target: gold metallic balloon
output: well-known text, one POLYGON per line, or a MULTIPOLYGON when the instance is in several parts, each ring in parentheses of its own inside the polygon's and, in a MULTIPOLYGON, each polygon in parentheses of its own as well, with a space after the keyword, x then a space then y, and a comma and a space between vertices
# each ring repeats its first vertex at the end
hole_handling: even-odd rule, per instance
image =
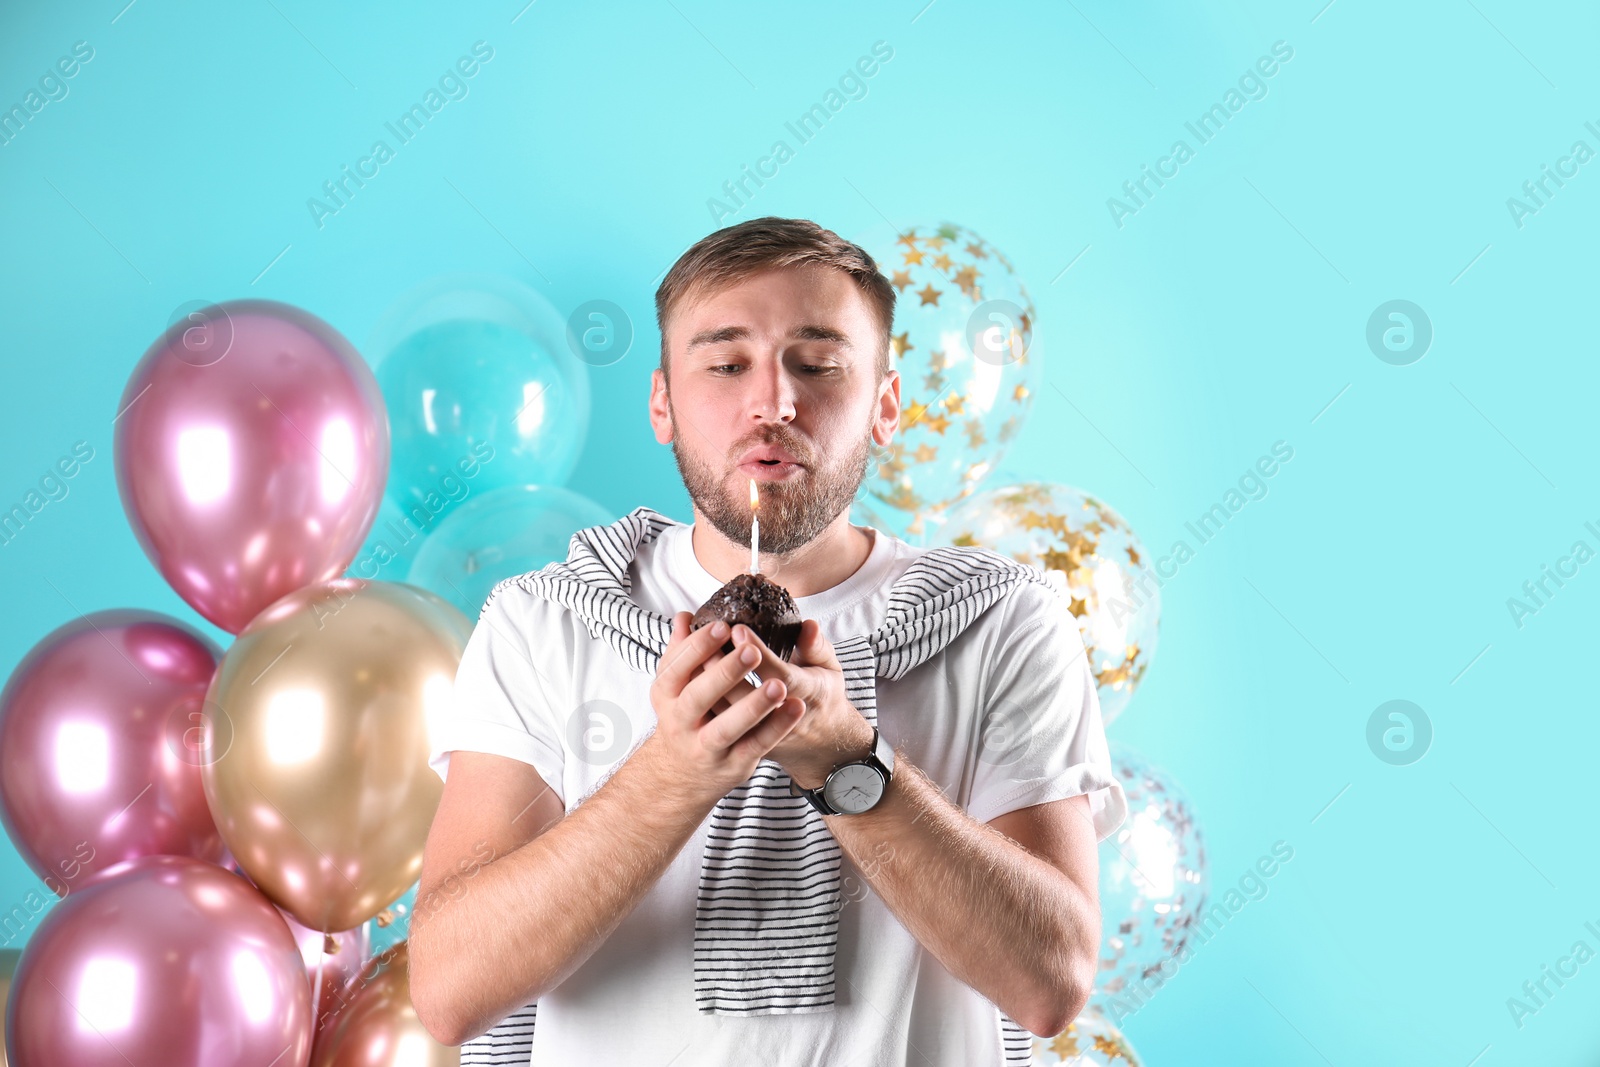
POLYGON ((342 990, 342 1002, 334 1019, 319 1033, 311 1058, 311 1067, 460 1067, 460 1047, 440 1045, 420 1024, 409 996, 407 943, 402 941, 372 959, 342 990))
POLYGON ((225 654, 209 687, 202 718, 204 751, 202 781, 215 823, 240 867, 271 900, 309 929, 333 933, 357 927, 403 894, 419 878, 424 842, 442 793, 442 782, 428 766, 430 720, 448 711, 455 674, 472 625, 458 609, 428 591, 404 584, 341 578, 307 586, 276 601, 252 620, 225 654))
MULTIPOLYGON (((21 949, 0 949, 0 1031, 4 1028, 5 1009, 8 1003, 11 985, 21 954, 21 949)), ((0 1033, 0 1067, 7 1067, 8 1061, 3 1033, 0 1033)))

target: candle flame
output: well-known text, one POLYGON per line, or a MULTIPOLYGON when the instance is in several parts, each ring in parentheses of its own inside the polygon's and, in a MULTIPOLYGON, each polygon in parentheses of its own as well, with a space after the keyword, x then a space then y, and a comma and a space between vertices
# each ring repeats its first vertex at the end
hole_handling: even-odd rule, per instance
POLYGON ((757 483, 755 479, 749 479, 749 486, 750 505, 753 511, 759 508, 759 497, 757 483))

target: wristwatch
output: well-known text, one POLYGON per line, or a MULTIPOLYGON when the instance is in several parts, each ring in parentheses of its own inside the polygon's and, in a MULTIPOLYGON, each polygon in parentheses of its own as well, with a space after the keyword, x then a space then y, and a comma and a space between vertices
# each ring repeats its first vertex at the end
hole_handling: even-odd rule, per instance
POLYGON ((790 778, 790 792, 792 796, 804 796, 821 815, 858 814, 868 811, 878 804, 892 778, 894 763, 894 749, 874 725, 872 748, 866 758, 839 764, 830 772, 822 785, 813 790, 800 787, 790 778))

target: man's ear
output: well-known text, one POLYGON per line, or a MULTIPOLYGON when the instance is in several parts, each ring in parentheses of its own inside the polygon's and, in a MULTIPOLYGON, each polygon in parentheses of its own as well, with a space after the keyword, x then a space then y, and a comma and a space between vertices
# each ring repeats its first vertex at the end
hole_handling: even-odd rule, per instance
POLYGON ((652 370, 651 389, 648 407, 650 419, 656 440, 661 444, 671 443, 673 436, 673 431, 669 408, 666 380, 661 369, 652 370))
POLYGON ((900 404, 900 375, 898 370, 891 368, 885 375, 884 380, 880 383, 875 416, 872 429, 873 441, 880 446, 888 446, 899 425, 901 411, 900 404))

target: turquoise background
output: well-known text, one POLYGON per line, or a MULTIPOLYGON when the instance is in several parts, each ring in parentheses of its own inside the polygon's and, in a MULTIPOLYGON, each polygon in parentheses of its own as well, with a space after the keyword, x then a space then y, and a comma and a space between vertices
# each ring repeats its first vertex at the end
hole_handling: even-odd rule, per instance
MULTIPOLYGON (((147 563, 123 517, 112 470, 111 420, 128 373, 180 303, 261 295, 306 307, 362 345, 392 300, 442 271, 488 271, 521 278, 563 311, 602 298, 626 308, 638 332, 628 357, 594 372, 594 426, 570 484, 619 514, 640 503, 689 517, 670 452, 651 438, 644 407, 656 350, 653 286, 684 248, 717 226, 764 214, 807 216, 849 237, 878 224, 962 223, 1008 252, 1037 303, 1049 387, 991 484, 1034 477, 1083 486, 1125 514, 1153 553, 1165 549, 1279 439, 1294 457, 1166 586, 1160 648, 1145 685, 1110 732, 1168 769, 1190 794, 1206 835, 1215 898, 1282 839, 1295 856, 1125 1027, 1151 1066, 1590 1063, 1599 1052, 1600 963, 1590 962, 1519 1029, 1505 1002, 1573 946, 1600 915, 1593 841, 1597 563, 1590 563, 1519 629, 1505 602, 1600 524, 1595 461, 1594 235, 1600 219, 1600 162, 1591 162, 1519 228, 1505 202, 1580 139, 1600 150, 1595 7, 1478 0, 1392 5, 1361 0, 1187 5, 898 3, 719 4, 697 0, 582 6, 558 1, 331 7, 294 0, 228 5, 114 0, 92 4, 8 4, 0 18, 0 106, 10 107, 78 40, 95 56, 0 154, 0 281, 7 416, 0 424, 0 505, 9 510, 81 438, 96 456, 0 555, 0 666, 9 671, 39 637, 81 612, 140 605, 202 624, 147 563), (495 51, 468 87, 320 230, 305 204, 479 39, 495 51), (1278 40, 1295 52, 1247 106, 1120 229, 1106 204, 1278 40), (880 39, 894 57, 744 208, 719 221, 706 205, 880 39), (1389 699, 1414 700, 1433 722, 1432 749, 1408 767, 1381 763, 1365 742, 1368 716, 1389 699), (1421 361, 1393 367, 1367 348, 1367 318, 1392 298, 1423 307, 1435 336, 1421 361)), ((39 885, 10 850, 0 868, 0 907, 39 885)))

